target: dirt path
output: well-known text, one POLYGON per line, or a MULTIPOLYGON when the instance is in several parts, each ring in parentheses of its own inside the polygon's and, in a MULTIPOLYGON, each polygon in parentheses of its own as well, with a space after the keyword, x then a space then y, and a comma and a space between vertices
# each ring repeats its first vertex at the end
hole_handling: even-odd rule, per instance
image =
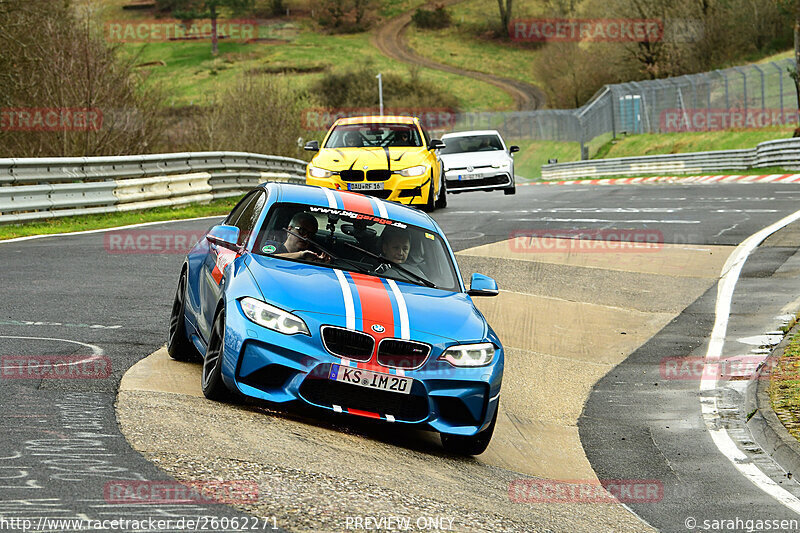
MULTIPOLYGON (((413 11, 409 11, 387 21, 379 28, 372 38, 373 45, 386 56, 396 60, 425 67, 472 78, 497 86, 510 94, 516 103, 517 109, 522 110, 540 109, 545 106, 546 98, 542 90, 535 86, 516 80, 501 77, 485 73, 462 69, 450 65, 442 64, 421 56, 412 50, 405 40, 405 33, 411 21, 413 11)), ((451 5, 464 0, 443 0, 443 5, 451 5)))

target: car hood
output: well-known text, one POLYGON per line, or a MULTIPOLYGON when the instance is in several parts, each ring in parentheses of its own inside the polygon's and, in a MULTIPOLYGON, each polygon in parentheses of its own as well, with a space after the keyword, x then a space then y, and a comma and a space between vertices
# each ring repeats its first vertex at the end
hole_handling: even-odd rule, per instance
POLYGON ((488 329, 484 318, 465 293, 440 290, 397 281, 398 296, 387 281, 373 276, 355 275, 368 283, 356 283, 351 274, 325 267, 303 264, 271 257, 253 254, 248 266, 267 302, 288 311, 302 315, 314 314, 316 321, 346 327, 346 299, 344 281, 352 296, 356 329, 364 330, 364 323, 380 323, 389 332, 395 331, 400 337, 402 318, 401 308, 404 301, 408 317, 408 325, 413 340, 416 332, 458 341, 479 341, 486 337, 488 329), (393 312, 386 314, 381 312, 390 302, 393 312))
POLYGON ((382 148, 371 147, 369 148, 322 148, 310 163, 326 170, 337 171, 352 169, 363 170, 365 166, 369 170, 400 170, 422 164, 424 163, 428 150, 424 147, 392 147, 382 148))
POLYGON ((442 154, 441 158, 446 169, 470 166, 476 167, 485 166, 489 166, 495 163, 503 163, 507 162, 511 159, 505 151, 488 151, 486 152, 471 152, 448 154, 442 154))

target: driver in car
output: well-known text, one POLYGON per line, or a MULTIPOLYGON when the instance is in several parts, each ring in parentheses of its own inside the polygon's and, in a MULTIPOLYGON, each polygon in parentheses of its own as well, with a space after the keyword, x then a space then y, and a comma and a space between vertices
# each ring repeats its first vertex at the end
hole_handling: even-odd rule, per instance
POLYGON ((346 147, 362 147, 363 145, 360 136, 357 132, 351 131, 345 133, 344 138, 344 143, 346 147))
POLYGON ((309 241, 318 230, 318 222, 314 216, 306 212, 298 212, 292 218, 286 229, 286 238, 284 242, 266 241, 262 247, 262 252, 275 256, 290 259, 313 261, 330 262, 330 258, 327 254, 314 252, 309 249, 309 241))

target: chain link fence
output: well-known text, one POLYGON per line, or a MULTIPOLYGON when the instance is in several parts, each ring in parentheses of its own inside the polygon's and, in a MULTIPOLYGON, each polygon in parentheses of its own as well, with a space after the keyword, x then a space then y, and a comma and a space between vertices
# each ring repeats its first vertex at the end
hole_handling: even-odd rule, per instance
POLYGON ((709 131, 734 128, 756 128, 799 124, 797 98, 791 73, 794 69, 794 59, 776 61, 672 78, 607 85, 582 107, 570 110, 539 110, 533 111, 458 113, 453 130, 498 129, 505 138, 576 142, 580 143, 583 159, 588 158, 587 143, 604 134, 664 133, 682 131, 709 131))

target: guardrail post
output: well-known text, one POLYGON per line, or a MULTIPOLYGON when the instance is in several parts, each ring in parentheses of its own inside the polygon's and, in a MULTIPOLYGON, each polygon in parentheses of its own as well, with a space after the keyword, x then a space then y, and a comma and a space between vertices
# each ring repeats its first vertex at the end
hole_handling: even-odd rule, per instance
POLYGON ((744 111, 743 115, 746 124, 748 104, 747 99, 747 76, 745 71, 740 67, 731 67, 743 76, 743 98, 744 106, 743 111, 744 111))

